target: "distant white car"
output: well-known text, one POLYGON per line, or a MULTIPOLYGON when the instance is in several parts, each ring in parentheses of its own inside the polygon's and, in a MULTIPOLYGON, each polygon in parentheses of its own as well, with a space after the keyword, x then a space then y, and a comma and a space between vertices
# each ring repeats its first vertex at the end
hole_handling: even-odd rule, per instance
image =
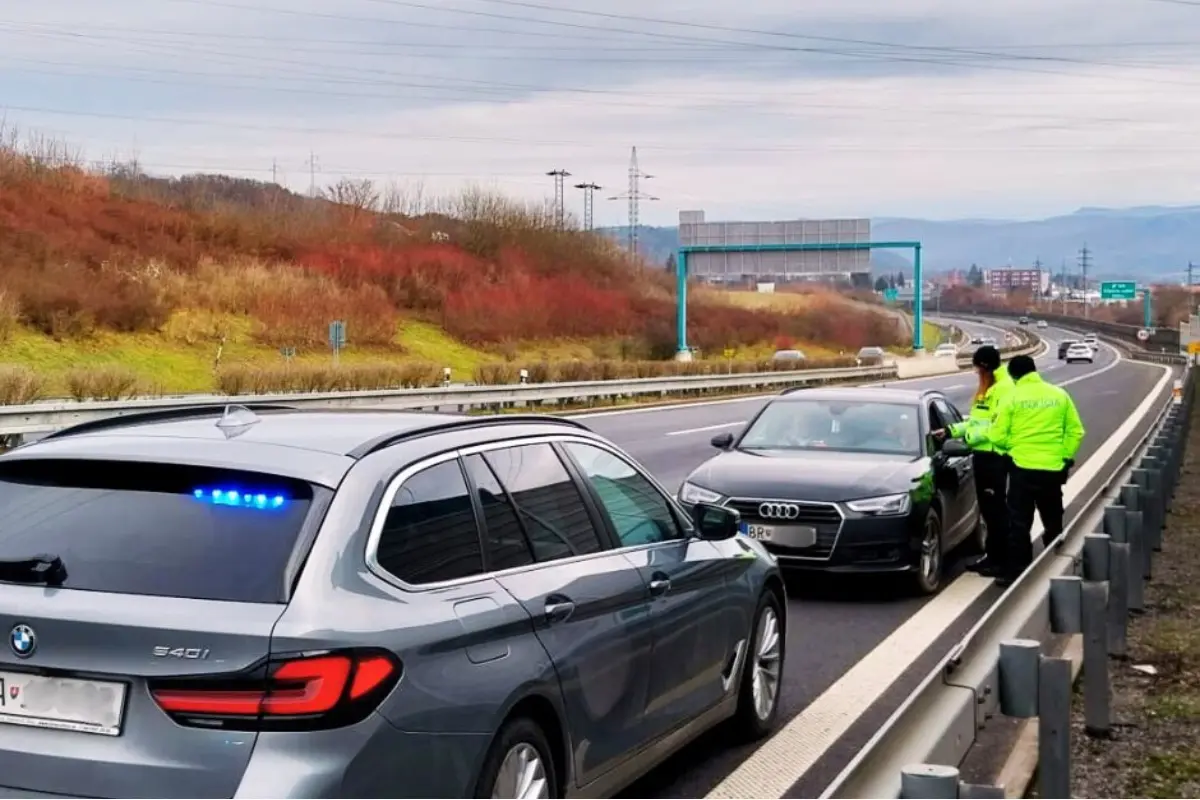
POLYGON ((1039 320, 1037 323, 1037 328, 1044 329, 1048 327, 1048 323, 1044 320, 1039 320))
POLYGON ((1065 361, 1069 364, 1078 361, 1085 361, 1090 364, 1094 362, 1094 351, 1087 343, 1079 342, 1069 346, 1065 355, 1065 361))
POLYGON ((957 350, 953 344, 944 343, 937 346, 934 352, 934 357, 957 357, 957 350))
POLYGON ((1098 336, 1094 333, 1089 333, 1084 336, 1083 342, 1093 347, 1095 347, 1098 343, 1098 336))

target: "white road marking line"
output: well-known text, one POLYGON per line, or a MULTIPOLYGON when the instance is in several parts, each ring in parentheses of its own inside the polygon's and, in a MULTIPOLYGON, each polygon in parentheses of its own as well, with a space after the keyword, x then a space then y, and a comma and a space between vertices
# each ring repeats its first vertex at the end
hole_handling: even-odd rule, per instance
MULTIPOLYGON (((894 631, 799 714, 795 716, 709 792, 706 798, 780 798, 817 762, 890 687, 897 677, 912 665, 985 591, 994 586, 994 580, 968 573, 955 580, 894 631)), ((1171 367, 1162 365, 1163 377, 1126 421, 1096 451, 1071 478, 1064 488, 1064 505, 1071 504, 1118 450, 1153 406, 1154 398, 1172 378, 1171 367)), ((1117 361, 1103 370, 1071 380, 1084 380, 1111 368, 1124 359, 1113 348, 1117 361)), ((1038 520, 1031 531, 1031 539, 1040 538, 1042 526, 1038 520)))
POLYGON ((677 436, 722 429, 739 425, 744 424, 744 421, 735 421, 682 430, 666 432, 665 436, 677 436))

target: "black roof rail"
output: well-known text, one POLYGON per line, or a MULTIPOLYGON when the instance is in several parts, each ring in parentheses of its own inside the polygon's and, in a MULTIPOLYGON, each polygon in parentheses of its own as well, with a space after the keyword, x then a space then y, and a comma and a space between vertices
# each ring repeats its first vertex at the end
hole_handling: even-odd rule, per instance
POLYGON ((346 455, 355 459, 360 459, 378 451, 402 442, 420 438, 430 435, 458 430, 497 425, 536 424, 547 424, 564 425, 591 432, 586 425, 571 418, 546 414, 499 414, 492 416, 473 416, 455 419, 441 423, 383 435, 367 441, 351 450, 346 455))
POLYGON ((234 402, 201 404, 169 407, 112 416, 80 423, 53 432, 42 438, 41 441, 104 430, 119 428, 130 425, 205 417, 215 413, 224 413, 226 409, 239 407, 255 411, 294 411, 299 410, 296 406, 273 403, 234 402))

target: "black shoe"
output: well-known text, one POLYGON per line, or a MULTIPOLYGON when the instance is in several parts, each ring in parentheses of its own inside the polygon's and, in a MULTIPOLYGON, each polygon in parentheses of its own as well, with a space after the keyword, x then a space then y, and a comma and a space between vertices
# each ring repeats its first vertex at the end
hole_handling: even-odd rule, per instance
POLYGON ((985 557, 983 557, 967 565, 965 569, 970 572, 978 574, 985 577, 995 577, 999 575, 1001 571, 1001 567, 985 557))

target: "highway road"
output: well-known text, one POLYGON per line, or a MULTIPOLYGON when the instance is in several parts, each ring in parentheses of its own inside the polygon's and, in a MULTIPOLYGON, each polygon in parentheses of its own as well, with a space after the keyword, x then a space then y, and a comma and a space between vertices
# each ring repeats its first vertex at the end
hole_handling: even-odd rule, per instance
MULTIPOLYGON (((897 591, 894 582, 878 578, 835 579, 819 577, 790 580, 790 621, 780 724, 796 718, 792 730, 805 723, 804 712, 852 668, 920 610, 930 600, 907 597, 897 591)), ((578 415, 590 428, 610 437, 644 464, 673 492, 693 468, 714 453, 708 440, 718 432, 735 431, 765 402, 762 398, 745 398, 660 409, 626 410, 578 415)), ((1071 390, 1087 430, 1079 461, 1081 466, 1129 417, 1163 375, 1160 368, 1121 359, 1113 349, 1102 345, 1094 364, 1067 365, 1057 360, 1057 342, 1071 335, 1053 328, 1036 331, 1050 347, 1038 360, 1039 371, 1049 380, 1071 390)), ((753 747, 727 749, 716 733, 694 744, 625 793, 624 797, 703 797, 754 751, 753 747)), ((907 673, 879 676, 883 685, 903 676, 866 716, 835 743, 813 743, 813 752, 796 756, 813 762, 790 796, 814 796, 831 780, 920 677, 932 667, 897 660, 893 669, 907 673)), ((890 382, 886 385, 938 388, 965 412, 975 387, 973 373, 962 372, 947 376, 890 382)), ((958 323, 968 331, 979 330, 1000 340, 999 329, 980 323, 958 323)), ((989 589, 978 611, 993 601, 1000 591, 989 589)), ((972 620, 966 620, 956 635, 961 636, 972 620)), ((952 569, 961 572, 961 560, 952 569)))

